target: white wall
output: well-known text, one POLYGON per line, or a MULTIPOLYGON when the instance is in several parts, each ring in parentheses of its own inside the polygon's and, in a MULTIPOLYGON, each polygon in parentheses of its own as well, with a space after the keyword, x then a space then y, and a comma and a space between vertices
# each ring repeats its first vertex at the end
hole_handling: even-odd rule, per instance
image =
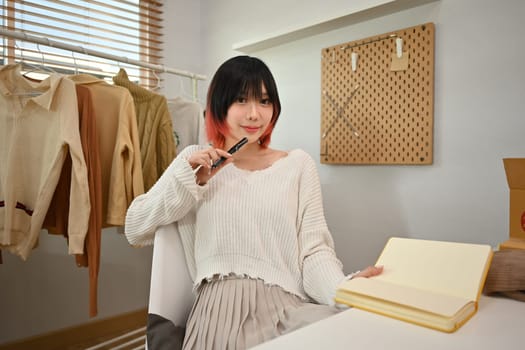
MULTIPOLYGON (((253 53, 268 63, 276 78, 284 107, 273 140, 273 147, 288 149, 303 148, 319 161, 320 115, 320 52, 322 48, 427 22, 434 22, 436 26, 435 69, 434 164, 429 166, 343 166, 319 165, 327 219, 336 242, 338 252, 348 272, 373 262, 389 235, 397 235, 422 238, 485 243, 495 246, 508 237, 508 192, 502 161, 502 157, 525 157, 523 102, 525 97, 525 49, 522 44, 525 32, 521 23, 525 15, 525 2, 514 0, 496 2, 489 0, 441 0, 407 10, 375 18, 253 53)), ((344 14, 346 1, 317 2, 268 0, 263 2, 201 0, 204 68, 209 77, 223 60, 239 53, 232 50, 232 45, 331 16, 335 13, 344 14)))
MULTIPOLYGON (((168 0, 164 2, 164 26, 165 30, 164 41, 164 48, 165 66, 180 69, 199 74, 204 74, 202 67, 203 58, 201 52, 201 46, 202 36, 200 12, 201 12, 201 1, 179 0, 168 0)), ((172 98, 178 96, 182 96, 190 100, 193 100, 193 93, 191 79, 170 74, 163 74, 163 78, 165 79, 163 92, 167 98, 172 98)), ((200 90, 198 94, 199 101, 203 102, 205 98, 205 82, 198 84, 200 90)))

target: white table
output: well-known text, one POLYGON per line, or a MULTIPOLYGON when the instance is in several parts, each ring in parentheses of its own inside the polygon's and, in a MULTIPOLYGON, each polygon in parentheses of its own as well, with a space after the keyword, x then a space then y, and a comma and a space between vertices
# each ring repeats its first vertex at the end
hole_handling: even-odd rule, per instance
POLYGON ((445 333, 372 313, 352 308, 283 336, 262 344, 252 349, 261 350, 269 350, 314 349, 318 350, 359 349, 423 349, 427 350, 438 349, 485 349, 498 350, 525 349, 525 303, 504 298, 481 296, 477 313, 458 330, 453 333, 445 333))

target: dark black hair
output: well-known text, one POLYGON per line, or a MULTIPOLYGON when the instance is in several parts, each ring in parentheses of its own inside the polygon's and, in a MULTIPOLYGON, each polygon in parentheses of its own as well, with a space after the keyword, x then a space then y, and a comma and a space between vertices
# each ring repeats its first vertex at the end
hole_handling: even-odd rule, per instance
POLYGON ((261 137, 260 141, 264 148, 268 146, 273 128, 277 121, 281 111, 281 106, 276 84, 273 76, 266 64, 261 60, 257 58, 248 56, 236 56, 224 62, 218 69, 211 81, 208 92, 206 111, 206 128, 209 141, 213 143, 215 147, 220 147, 224 146, 224 135, 228 133, 226 122, 226 118, 229 107, 241 96, 248 98, 253 97, 257 99, 262 98, 262 86, 265 86, 269 101, 273 104, 273 113, 271 122, 267 130, 261 137))

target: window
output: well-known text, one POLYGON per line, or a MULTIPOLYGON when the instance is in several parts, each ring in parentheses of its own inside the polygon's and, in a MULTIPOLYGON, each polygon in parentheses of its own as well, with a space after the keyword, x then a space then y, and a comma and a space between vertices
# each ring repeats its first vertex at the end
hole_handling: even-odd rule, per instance
MULTIPOLYGON (((162 64, 162 2, 153 0, 0 0, 0 25, 6 30, 20 32, 33 36, 43 37, 55 42, 61 42, 110 55, 155 64, 162 64)), ((0 64, 21 63, 24 71, 34 75, 41 75, 51 71, 67 74, 85 73, 93 75, 111 82, 111 78, 117 73, 120 68, 125 68, 131 80, 150 88, 160 84, 159 79, 155 73, 148 69, 93 56, 11 38, 3 36, 0 48, 0 64)))

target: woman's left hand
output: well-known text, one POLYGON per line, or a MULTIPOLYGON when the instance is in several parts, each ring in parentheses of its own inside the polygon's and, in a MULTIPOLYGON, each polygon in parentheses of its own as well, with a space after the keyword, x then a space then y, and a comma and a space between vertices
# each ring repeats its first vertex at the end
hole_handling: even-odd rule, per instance
POLYGON ((369 277, 375 276, 381 274, 383 270, 383 266, 368 266, 368 267, 356 274, 353 278, 362 277, 368 278, 369 277))

